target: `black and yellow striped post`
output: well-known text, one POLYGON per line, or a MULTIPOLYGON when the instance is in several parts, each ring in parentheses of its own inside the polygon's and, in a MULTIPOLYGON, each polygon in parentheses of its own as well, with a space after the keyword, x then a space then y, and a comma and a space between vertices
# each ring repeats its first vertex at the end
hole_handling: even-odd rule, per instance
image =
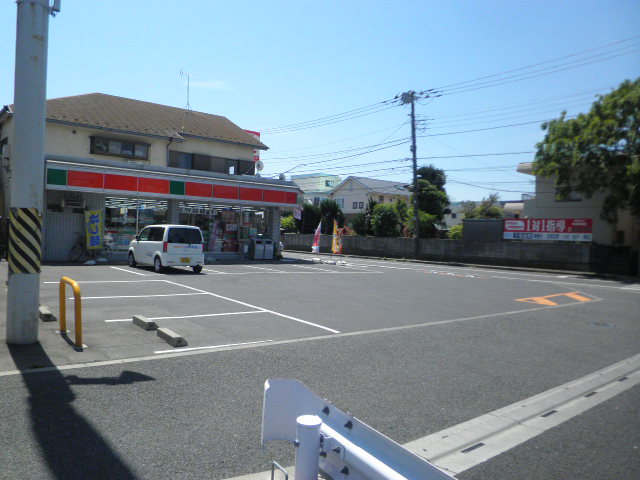
POLYGON ((33 274, 40 273, 42 254, 41 250, 42 240, 42 220, 41 216, 36 208, 12 208, 10 215, 9 240, 8 256, 9 272, 12 274, 33 274))

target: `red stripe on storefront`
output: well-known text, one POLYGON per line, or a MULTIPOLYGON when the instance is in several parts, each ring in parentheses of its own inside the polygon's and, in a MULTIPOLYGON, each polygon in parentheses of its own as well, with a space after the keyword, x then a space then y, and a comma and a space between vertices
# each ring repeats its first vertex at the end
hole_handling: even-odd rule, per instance
POLYGON ((214 185, 213 190, 213 198, 222 198, 238 200, 238 187, 222 186, 218 185, 214 185))
POLYGON ((297 193, 293 192, 286 192, 286 202, 284 203, 291 204, 297 204, 297 193))
POLYGON ((152 178, 148 178, 140 177, 138 191, 143 192, 152 193, 169 194, 170 182, 169 180, 152 178))
POLYGON ((185 191, 186 196, 205 197, 210 198, 212 197, 213 187, 211 184, 198 183, 192 182, 186 182, 185 191))
POLYGON ((255 201, 262 201, 262 189, 244 188, 240 188, 240 200, 255 201))
POLYGON ((278 203, 286 203, 286 192, 283 191, 265 190, 263 192, 263 201, 267 202, 278 203))
POLYGON ((110 174, 106 174, 105 177, 104 188, 106 189, 128 191, 133 192, 137 192, 138 186, 138 177, 120 175, 110 174))
POLYGON ((100 173, 92 172, 77 171, 69 170, 68 173, 68 186, 82 187, 91 188, 103 188, 104 182, 104 175, 100 173))

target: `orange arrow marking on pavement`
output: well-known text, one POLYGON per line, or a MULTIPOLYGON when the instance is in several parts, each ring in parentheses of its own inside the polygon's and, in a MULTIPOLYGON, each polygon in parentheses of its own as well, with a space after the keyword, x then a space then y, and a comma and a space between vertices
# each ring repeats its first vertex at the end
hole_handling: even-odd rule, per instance
POLYGON ((569 292, 567 293, 554 294, 545 296, 524 298, 520 299, 516 299, 516 301, 552 306, 559 304, 549 299, 553 297, 565 296, 581 302, 589 302, 593 299, 584 296, 577 292, 569 292))

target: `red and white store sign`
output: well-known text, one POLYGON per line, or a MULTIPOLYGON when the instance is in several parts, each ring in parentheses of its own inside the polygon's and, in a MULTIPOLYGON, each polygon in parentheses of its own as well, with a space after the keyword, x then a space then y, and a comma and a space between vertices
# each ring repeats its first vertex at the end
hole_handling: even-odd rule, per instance
MULTIPOLYGON (((253 136, 256 140, 260 141, 260 132, 253 131, 249 130, 245 130, 245 131, 253 136)), ((260 154, 258 149, 254 149, 253 152, 253 161, 256 162, 260 160, 260 154)))
POLYGON ((564 241, 592 241, 592 219, 506 219, 504 222, 504 229, 503 238, 508 239, 564 241))

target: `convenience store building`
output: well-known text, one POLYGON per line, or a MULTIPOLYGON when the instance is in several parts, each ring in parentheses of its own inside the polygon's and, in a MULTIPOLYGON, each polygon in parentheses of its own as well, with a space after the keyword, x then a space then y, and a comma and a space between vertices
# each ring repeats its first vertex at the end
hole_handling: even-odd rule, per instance
MULTIPOLYGON (((250 240, 259 236, 270 239, 276 244, 280 239, 280 210, 297 206, 300 191, 295 183, 256 176, 256 163, 260 150, 267 150, 256 132, 245 131, 224 117, 135 100, 96 93, 48 100, 44 171, 33 173, 44 175, 43 236, 43 256, 45 261, 66 261, 71 248, 85 230, 85 211, 100 211, 103 219, 103 238, 117 255, 125 257, 129 243, 135 234, 146 225, 157 223, 197 225, 204 231, 206 258, 242 258, 247 252, 250 240)), ((8 217, 10 188, 20 188, 11 184, 12 106, 5 106, 0 112, 0 145, 4 145, 0 181, 0 215, 8 217)))

